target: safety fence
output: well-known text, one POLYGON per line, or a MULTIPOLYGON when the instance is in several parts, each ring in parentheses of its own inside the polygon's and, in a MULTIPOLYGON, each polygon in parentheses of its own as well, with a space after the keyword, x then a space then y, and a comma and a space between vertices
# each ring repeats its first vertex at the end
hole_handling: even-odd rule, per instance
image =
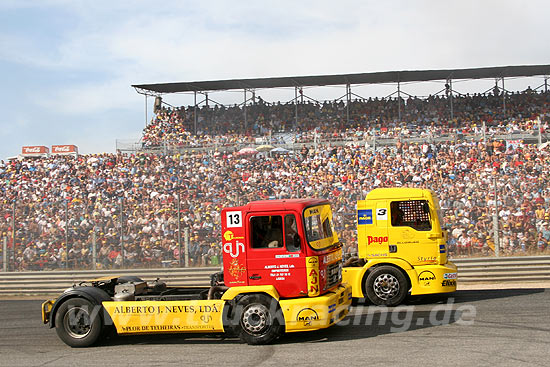
POLYGON ((451 260, 458 266, 458 276, 459 282, 466 282, 470 283, 477 282, 511 282, 534 281, 546 281, 550 280, 550 256, 523 256, 521 257, 479 258, 455 259, 451 260))
MULTIPOLYGON (((86 280, 109 276, 134 275, 141 277, 144 281, 150 281, 159 278, 171 286, 208 286, 210 282, 210 274, 220 270, 220 267, 201 267, 197 268, 174 268, 119 270, 73 271, 54 271, 12 272, 0 273, 0 295, 37 295, 56 294, 73 285, 86 280)), ((533 282, 550 280, 550 256, 533 256, 531 257, 516 257, 453 259, 458 267, 458 283, 493 282, 520 282, 524 281, 533 282)))

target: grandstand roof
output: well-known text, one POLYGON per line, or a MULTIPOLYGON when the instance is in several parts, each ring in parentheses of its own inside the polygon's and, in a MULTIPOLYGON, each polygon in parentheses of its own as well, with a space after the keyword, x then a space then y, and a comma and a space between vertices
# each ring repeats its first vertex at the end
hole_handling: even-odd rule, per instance
POLYGON ((165 83, 132 85, 139 92, 145 94, 162 94, 184 92, 200 92, 239 89, 256 89, 273 88, 319 86, 355 84, 372 84, 406 82, 419 82, 435 80, 460 79, 477 79, 494 78, 525 77, 543 75, 550 75, 550 65, 525 65, 523 66, 507 66, 463 69, 396 71, 349 74, 310 76, 301 76, 243 79, 165 83))

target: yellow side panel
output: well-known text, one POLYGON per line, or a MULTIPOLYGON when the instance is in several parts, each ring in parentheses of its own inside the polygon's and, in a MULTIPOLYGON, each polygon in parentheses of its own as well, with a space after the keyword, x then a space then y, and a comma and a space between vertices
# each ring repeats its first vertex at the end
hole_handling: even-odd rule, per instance
POLYGON ((410 276, 412 284, 411 294, 414 295, 433 294, 438 293, 447 293, 456 291, 457 273, 457 268, 455 264, 449 261, 447 264, 441 265, 435 265, 415 266, 414 269, 417 276, 410 276))
POLYGON ((55 302, 55 300, 48 300, 42 303, 42 320, 44 324, 47 324, 50 320, 51 311, 55 302))
POLYGON ((318 297, 280 300, 280 305, 284 316, 286 327, 285 332, 292 332, 323 329, 330 326, 344 318, 347 314, 351 305, 352 294, 350 285, 342 284, 334 291, 318 297))
POLYGON ((360 298, 364 297, 362 289, 362 282, 364 274, 368 268, 364 267, 344 267, 342 273, 342 283, 348 283, 352 288, 352 294, 354 298, 360 298))
POLYGON ((224 332, 222 318, 224 300, 187 300, 185 301, 123 301, 119 302, 111 301, 102 302, 104 307, 111 317, 119 334, 156 333, 183 332, 224 332))
POLYGON ((308 297, 314 297, 318 296, 320 292, 319 289, 319 260, 317 256, 311 256, 306 258, 307 287, 308 291, 308 297))

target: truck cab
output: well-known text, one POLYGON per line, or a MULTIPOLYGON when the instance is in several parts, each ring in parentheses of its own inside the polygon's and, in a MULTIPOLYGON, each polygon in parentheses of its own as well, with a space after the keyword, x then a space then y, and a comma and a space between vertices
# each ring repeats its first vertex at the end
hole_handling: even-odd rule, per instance
POLYGON ((357 212, 358 258, 351 260, 344 269, 344 280, 352 284, 354 298, 366 297, 375 304, 394 305, 401 303, 407 294, 413 295, 452 292, 456 290, 456 266, 447 259, 447 231, 441 227, 441 212, 436 194, 429 189, 405 188, 379 188, 368 193, 365 200, 357 201, 357 212))
POLYGON ((313 199, 294 199, 253 202, 241 207, 227 208, 222 211, 222 223, 224 282, 226 286, 273 286, 281 297, 287 298, 304 297, 315 297, 335 289, 340 284, 342 276, 342 250, 336 233, 333 227, 331 209, 328 201, 313 199))
POLYGON ((191 287, 170 287, 161 281, 147 282, 135 276, 113 276, 80 283, 68 289, 56 299, 44 302, 42 306, 42 320, 56 329, 58 336, 67 344, 74 347, 91 346, 103 337, 105 329, 114 328, 118 334, 203 332, 217 333, 230 332, 236 334, 243 341, 250 344, 269 344, 285 333, 327 328, 345 317, 348 313, 352 298, 351 287, 342 283, 342 250, 333 226, 329 201, 316 199, 295 199, 251 202, 245 206, 226 208, 221 211, 222 231, 223 271, 211 275, 211 288, 191 287))

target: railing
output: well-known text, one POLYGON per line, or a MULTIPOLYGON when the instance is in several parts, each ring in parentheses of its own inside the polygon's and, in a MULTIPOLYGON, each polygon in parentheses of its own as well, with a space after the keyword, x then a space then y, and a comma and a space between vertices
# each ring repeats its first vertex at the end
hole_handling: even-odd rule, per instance
MULTIPOLYGON (((29 272, 14 272, 0 273, 0 295, 42 295, 57 294, 69 287, 82 281, 106 276, 119 275, 136 275, 147 281, 159 278, 171 286, 209 286, 209 275, 219 270, 218 266, 198 268, 154 269, 128 270, 89 271, 51 271, 29 272)), ((518 282, 537 282, 550 280, 550 256, 478 258, 452 260, 458 265, 458 283, 488 282, 495 283, 518 282)))
POLYGON ((477 258, 461 259, 452 260, 458 267, 458 276, 459 282, 511 282, 534 281, 546 281, 550 280, 550 256, 528 256, 524 257, 477 258))
MULTIPOLYGON (((457 142, 464 141, 481 141, 484 139, 483 134, 465 134, 454 132, 453 133, 429 135, 411 134, 404 136, 399 136, 371 135, 359 137, 346 136, 332 137, 322 137, 297 139, 295 133, 287 134, 280 134, 291 136, 293 142, 289 141, 281 142, 271 142, 272 145, 292 151, 298 151, 305 146, 313 146, 317 144, 329 144, 333 146, 340 146, 351 144, 362 146, 367 145, 371 147, 388 147, 395 146, 398 141, 409 143, 421 143, 425 142, 434 143, 439 143, 449 141, 457 142)), ((139 152, 155 154, 170 154, 186 152, 191 150, 208 152, 212 151, 235 152, 242 148, 259 146, 266 143, 238 143, 216 144, 212 143, 196 144, 192 145, 183 143, 173 143, 166 141, 160 144, 151 146, 145 146, 139 141, 123 141, 117 140, 117 150, 126 153, 134 153, 139 152)), ((534 144, 538 142, 539 138, 537 132, 522 132, 487 134, 485 139, 496 140, 516 140, 534 144)), ((550 138, 550 134, 544 133, 541 136, 541 142, 547 142, 550 138)))

